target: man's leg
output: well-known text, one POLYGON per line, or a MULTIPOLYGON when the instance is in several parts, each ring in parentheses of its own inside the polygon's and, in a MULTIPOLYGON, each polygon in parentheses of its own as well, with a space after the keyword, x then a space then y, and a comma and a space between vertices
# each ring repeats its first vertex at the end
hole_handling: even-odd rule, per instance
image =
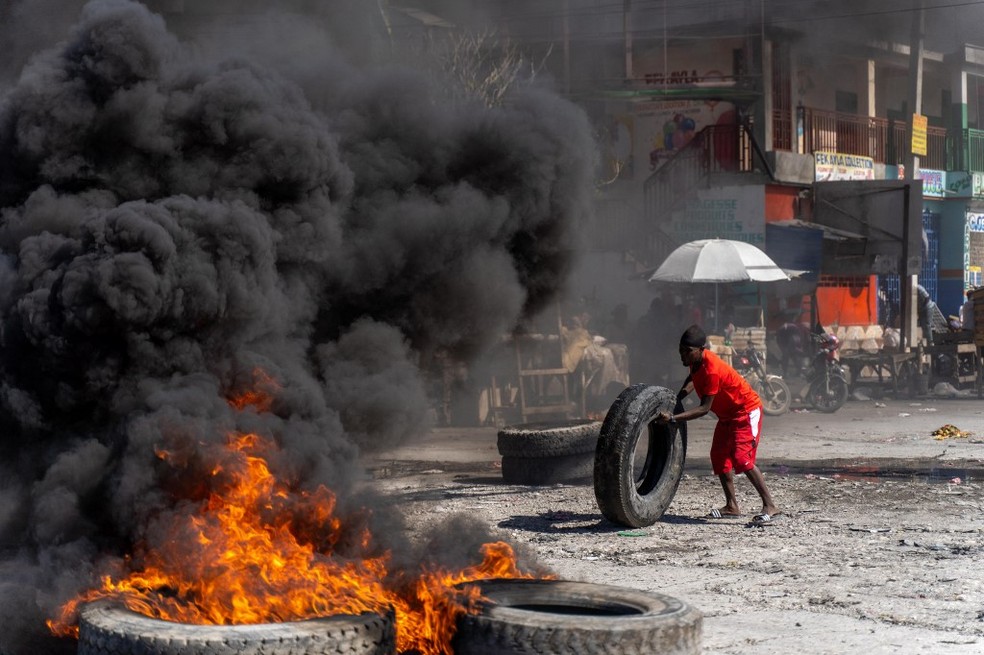
POLYGON ((726 498, 726 503, 724 507, 719 510, 722 515, 740 515, 740 511, 737 500, 734 482, 734 473, 730 471, 726 473, 719 474, 719 478, 726 498))
MULTIPOLYGON (((764 477, 760 469, 756 466, 745 472, 746 475, 753 485, 760 496, 763 504, 762 513, 772 516, 780 513, 779 509, 775 505, 770 492, 765 482, 764 477)), ((732 494, 733 492, 733 484, 732 486, 732 494)))

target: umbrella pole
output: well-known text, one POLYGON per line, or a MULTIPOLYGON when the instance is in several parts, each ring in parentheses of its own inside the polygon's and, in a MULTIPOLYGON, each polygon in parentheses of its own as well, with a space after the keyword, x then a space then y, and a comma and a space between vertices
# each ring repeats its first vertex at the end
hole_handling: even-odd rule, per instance
POLYGON ((718 304, 719 300, 718 295, 718 283, 715 283, 714 286, 715 295, 714 316, 714 333, 717 334, 718 332, 718 304))

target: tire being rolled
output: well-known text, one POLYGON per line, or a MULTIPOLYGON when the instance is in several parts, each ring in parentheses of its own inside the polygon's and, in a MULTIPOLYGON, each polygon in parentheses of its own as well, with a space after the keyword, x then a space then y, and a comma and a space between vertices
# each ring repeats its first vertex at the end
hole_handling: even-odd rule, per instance
POLYGON ((477 582, 485 599, 479 613, 459 617, 452 643, 455 655, 596 655, 617 653, 621 655, 692 655, 700 652, 702 617, 700 612, 683 601, 661 594, 606 585, 550 580, 497 579, 477 582))
POLYGON ((386 616, 373 613, 335 616, 283 623, 227 626, 182 624, 155 619, 139 614, 111 601, 99 601, 85 605, 81 610, 78 655, 208 655, 318 655, 334 653, 376 655, 392 655, 396 648, 395 620, 391 612, 386 616))
POLYGON ((644 527, 656 523, 669 506, 679 485, 686 457, 687 435, 686 424, 655 424, 654 419, 660 411, 682 412, 674 392, 664 387, 638 384, 626 388, 618 397, 609 410, 601 429, 594 460, 594 487, 597 503, 603 515, 610 521, 631 527, 644 527), (637 469, 637 448, 641 445, 646 458, 637 469))

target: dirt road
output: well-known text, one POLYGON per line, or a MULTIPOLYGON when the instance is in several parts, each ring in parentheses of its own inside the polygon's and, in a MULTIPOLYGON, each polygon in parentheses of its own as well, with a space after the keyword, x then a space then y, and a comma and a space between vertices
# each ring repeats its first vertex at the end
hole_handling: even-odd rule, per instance
MULTIPOLYGON (((479 518, 510 542, 529 549, 560 578, 658 591, 685 600, 704 612, 703 653, 755 655, 798 653, 831 654, 984 653, 984 423, 984 402, 974 399, 922 401, 852 401, 834 415, 800 412, 767 419, 758 460, 785 515, 769 527, 751 527, 746 520, 717 520, 701 518, 723 501, 719 484, 706 459, 714 420, 706 417, 691 424, 686 474, 668 511, 657 525, 634 531, 602 519, 590 484, 535 487, 505 485, 500 478, 495 428, 434 430, 423 442, 371 462, 376 485, 404 507, 411 523, 423 529, 459 512, 479 518), (936 440, 931 433, 946 423, 974 433, 971 437, 936 440)), ((739 479, 739 499, 748 518, 760 509, 751 484, 739 479)))

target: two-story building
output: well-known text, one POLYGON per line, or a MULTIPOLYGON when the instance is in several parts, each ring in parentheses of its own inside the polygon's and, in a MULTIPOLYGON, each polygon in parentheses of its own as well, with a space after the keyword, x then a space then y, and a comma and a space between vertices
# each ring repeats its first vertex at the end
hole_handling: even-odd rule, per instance
POLYGON ((984 49, 968 44, 977 8, 952 6, 930 0, 919 5, 862 0, 813 4, 746 1, 687 3, 672 0, 607 2, 595 0, 537 1, 478 0, 459 3, 415 2, 457 29, 494 26, 497 34, 541 57, 557 88, 587 109, 602 136, 604 165, 599 174, 598 212, 588 240, 594 252, 589 276, 597 292, 616 299, 639 291, 626 289, 625 274, 655 267, 675 245, 695 238, 722 237, 754 242, 787 267, 809 270, 800 281, 774 290, 769 321, 794 320, 802 296, 816 293, 822 321, 828 324, 877 324, 899 297, 899 257, 888 257, 871 243, 901 241, 902 198, 861 210, 855 230, 827 224, 830 213, 851 213, 851 203, 836 209, 818 188, 829 181, 857 181, 856 196, 879 190, 886 180, 923 179, 922 205, 923 245, 918 253, 919 279, 946 314, 957 314, 965 288, 980 284, 984 253, 984 112, 980 93, 984 86, 984 49), (912 159, 913 135, 922 154, 912 159), (612 279, 597 276, 599 261, 612 279))

